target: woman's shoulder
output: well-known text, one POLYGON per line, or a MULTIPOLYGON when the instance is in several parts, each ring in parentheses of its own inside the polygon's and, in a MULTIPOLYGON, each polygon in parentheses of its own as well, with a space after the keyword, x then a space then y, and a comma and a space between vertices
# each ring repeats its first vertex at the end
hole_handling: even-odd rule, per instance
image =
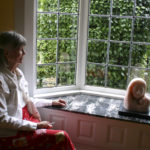
POLYGON ((20 68, 16 68, 16 71, 17 75, 24 76, 22 70, 20 68))
POLYGON ((4 80, 4 74, 1 70, 0 72, 0 82, 1 84, 4 80))
POLYGON ((5 82, 4 73, 2 72, 0 72, 0 92, 9 93, 9 89, 6 81, 5 82))

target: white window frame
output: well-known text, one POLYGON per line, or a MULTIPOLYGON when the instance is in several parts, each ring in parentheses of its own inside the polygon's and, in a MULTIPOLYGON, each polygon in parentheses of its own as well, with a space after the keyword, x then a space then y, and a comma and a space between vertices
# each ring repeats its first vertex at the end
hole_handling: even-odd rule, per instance
POLYGON ((22 69, 29 84, 29 92, 31 96, 40 97, 49 97, 51 96, 69 94, 82 92, 83 93, 88 93, 96 95, 100 95, 119 98, 123 98, 125 93, 125 90, 120 90, 116 89, 106 88, 91 86, 85 86, 86 56, 87 43, 88 19, 88 0, 80 0, 80 5, 79 20, 78 37, 78 41, 77 62, 76 82, 76 86, 68 86, 56 87, 50 88, 36 89, 36 44, 36 30, 35 26, 36 20, 36 0, 25 0, 24 3, 25 8, 24 17, 24 36, 25 36, 27 40, 26 51, 26 55, 23 62, 22 69))

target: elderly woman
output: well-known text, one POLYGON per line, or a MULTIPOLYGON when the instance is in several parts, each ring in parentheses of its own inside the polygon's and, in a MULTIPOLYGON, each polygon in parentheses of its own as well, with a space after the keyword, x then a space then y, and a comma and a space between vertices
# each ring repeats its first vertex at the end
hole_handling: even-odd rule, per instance
POLYGON ((37 100, 29 98, 28 92, 27 83, 22 72, 17 66, 22 63, 23 57, 25 54, 24 47, 26 44, 25 38, 21 35, 12 31, 8 32, 4 32, 0 34, 0 149, 20 149, 25 150, 23 149, 42 150, 74 150, 74 147, 68 135, 65 131, 59 130, 52 130, 52 125, 47 121, 41 121, 40 116, 38 112, 36 107, 40 106, 44 106, 57 105, 65 106, 66 104, 64 100, 51 101, 47 100, 37 100))

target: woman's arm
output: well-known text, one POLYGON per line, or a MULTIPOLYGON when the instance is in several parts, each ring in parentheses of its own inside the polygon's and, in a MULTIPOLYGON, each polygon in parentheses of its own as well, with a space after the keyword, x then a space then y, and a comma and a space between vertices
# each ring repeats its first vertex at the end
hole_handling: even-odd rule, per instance
POLYGON ((15 117, 11 116, 8 115, 7 106, 6 100, 3 93, 1 91, 0 93, 0 128, 4 128, 21 130, 28 130, 28 131, 37 129, 37 123, 32 122, 25 120, 19 119, 15 117))

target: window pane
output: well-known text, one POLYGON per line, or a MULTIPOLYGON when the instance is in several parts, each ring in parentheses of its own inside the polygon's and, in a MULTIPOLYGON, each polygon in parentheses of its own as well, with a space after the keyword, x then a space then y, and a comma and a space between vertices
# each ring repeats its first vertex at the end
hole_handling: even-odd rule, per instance
POLYGON ((91 0, 90 9, 90 14, 109 14, 110 12, 110 0, 91 0))
POLYGON ((108 67, 108 81, 107 86, 113 88, 120 89, 124 89, 126 88, 127 80, 128 69, 127 69, 123 67, 110 67, 112 66, 108 67))
POLYGON ((111 39, 113 40, 126 41, 130 41, 131 37, 131 27, 132 21, 131 19, 119 18, 112 18, 111 33, 111 39))
POLYGON ((76 59, 77 51, 77 47, 78 19, 79 15, 78 12, 79 0, 37 0, 37 8, 36 17, 37 15, 36 22, 36 37, 37 41, 36 42, 37 52, 36 63, 38 67, 37 68, 37 87, 40 88, 46 87, 66 85, 70 85, 75 84, 76 67, 76 63, 77 57, 76 59), (55 78, 55 82, 52 83, 52 77, 55 78))
POLYGON ((38 11, 41 12, 48 12, 49 11, 50 12, 57 11, 58 0, 38 0, 38 11))
POLYGON ((135 0, 113 0, 113 15, 128 16, 129 16, 133 15, 134 1, 135 0))
POLYGON ((134 41, 145 42, 150 42, 150 19, 145 19, 137 18, 136 20, 135 18, 134 31, 134 35, 133 39, 134 41))
POLYGON ((133 45, 132 56, 132 60, 131 65, 133 66, 137 66, 142 67, 149 68, 150 66, 150 45, 133 45), (140 66, 139 65, 140 63, 140 66))
POLYGON ((71 13, 78 13, 78 0, 60 0, 60 12, 71 13))
POLYGON ((131 68, 130 75, 130 80, 132 80, 132 79, 137 77, 142 78, 146 81, 147 86, 147 90, 145 91, 150 92, 150 70, 140 69, 142 68, 138 68, 134 67, 136 68, 131 68))
POLYGON ((141 16, 150 17, 150 1, 148 0, 136 0, 136 16, 141 16))
POLYGON ((37 34, 38 38, 56 38, 57 36, 57 15, 53 14, 38 14, 37 19, 37 34))
POLYGON ((58 48, 59 46, 58 51, 58 61, 60 62, 75 61, 76 61, 76 56, 77 42, 76 40, 59 40, 59 44, 58 48))
POLYGON ((100 86, 104 86, 105 84, 104 85, 105 81, 104 83, 105 79, 105 67, 99 65, 93 64, 88 64, 87 67, 86 80, 86 84, 89 85, 100 86))
MULTIPOLYGON (((150 19, 145 17, 149 17, 150 13, 150 2, 147 0, 146 1, 142 0, 118 0, 108 1, 100 0, 102 1, 94 0, 88 0, 92 2, 90 3, 89 20, 89 27, 88 31, 90 40, 88 38, 87 65, 87 71, 89 68, 89 62, 94 63, 98 66, 102 65, 106 66, 106 73, 104 78, 106 83, 104 84, 105 86, 120 89, 125 89, 127 84, 127 79, 129 79, 128 72, 133 66, 137 67, 137 65, 141 67, 149 69, 150 48, 150 19), (107 46, 103 43, 107 42, 107 46), (99 15, 106 15, 106 17, 102 16, 99 15), (108 6, 106 10, 105 6, 108 6), (148 42, 143 44, 142 42, 148 42), (136 44, 135 42, 140 42, 136 44), (143 18, 140 16, 144 16, 143 18)), ((94 83, 95 76, 91 74, 91 80, 85 83, 92 85, 92 79, 94 83)), ((87 81, 88 74, 86 79, 87 81)))
POLYGON ((108 18, 96 17, 90 16, 89 19, 89 38, 98 39, 108 39, 109 22, 108 18))
POLYGON ((75 15, 60 15, 59 18, 59 37, 64 38, 73 38, 77 37, 77 16, 75 15))
POLYGON ((100 63, 104 63, 106 62, 107 50, 107 43, 105 42, 101 42, 89 40, 88 45, 88 61, 91 62, 100 63))
POLYGON ((56 67, 55 65, 47 66, 43 65, 45 66, 37 66, 37 88, 39 88, 52 87, 56 85, 56 67))
POLYGON ((59 64, 58 67, 58 85, 71 85, 75 84, 75 64, 59 64))
POLYGON ((109 63, 111 64, 122 65, 126 65, 127 67, 128 63, 128 60, 129 56, 130 46, 129 44, 117 43, 110 43, 109 58, 109 63))
POLYGON ((56 55, 57 41, 55 40, 37 40, 37 51, 38 49, 37 54, 37 64, 53 63, 57 62, 56 61, 56 55))

